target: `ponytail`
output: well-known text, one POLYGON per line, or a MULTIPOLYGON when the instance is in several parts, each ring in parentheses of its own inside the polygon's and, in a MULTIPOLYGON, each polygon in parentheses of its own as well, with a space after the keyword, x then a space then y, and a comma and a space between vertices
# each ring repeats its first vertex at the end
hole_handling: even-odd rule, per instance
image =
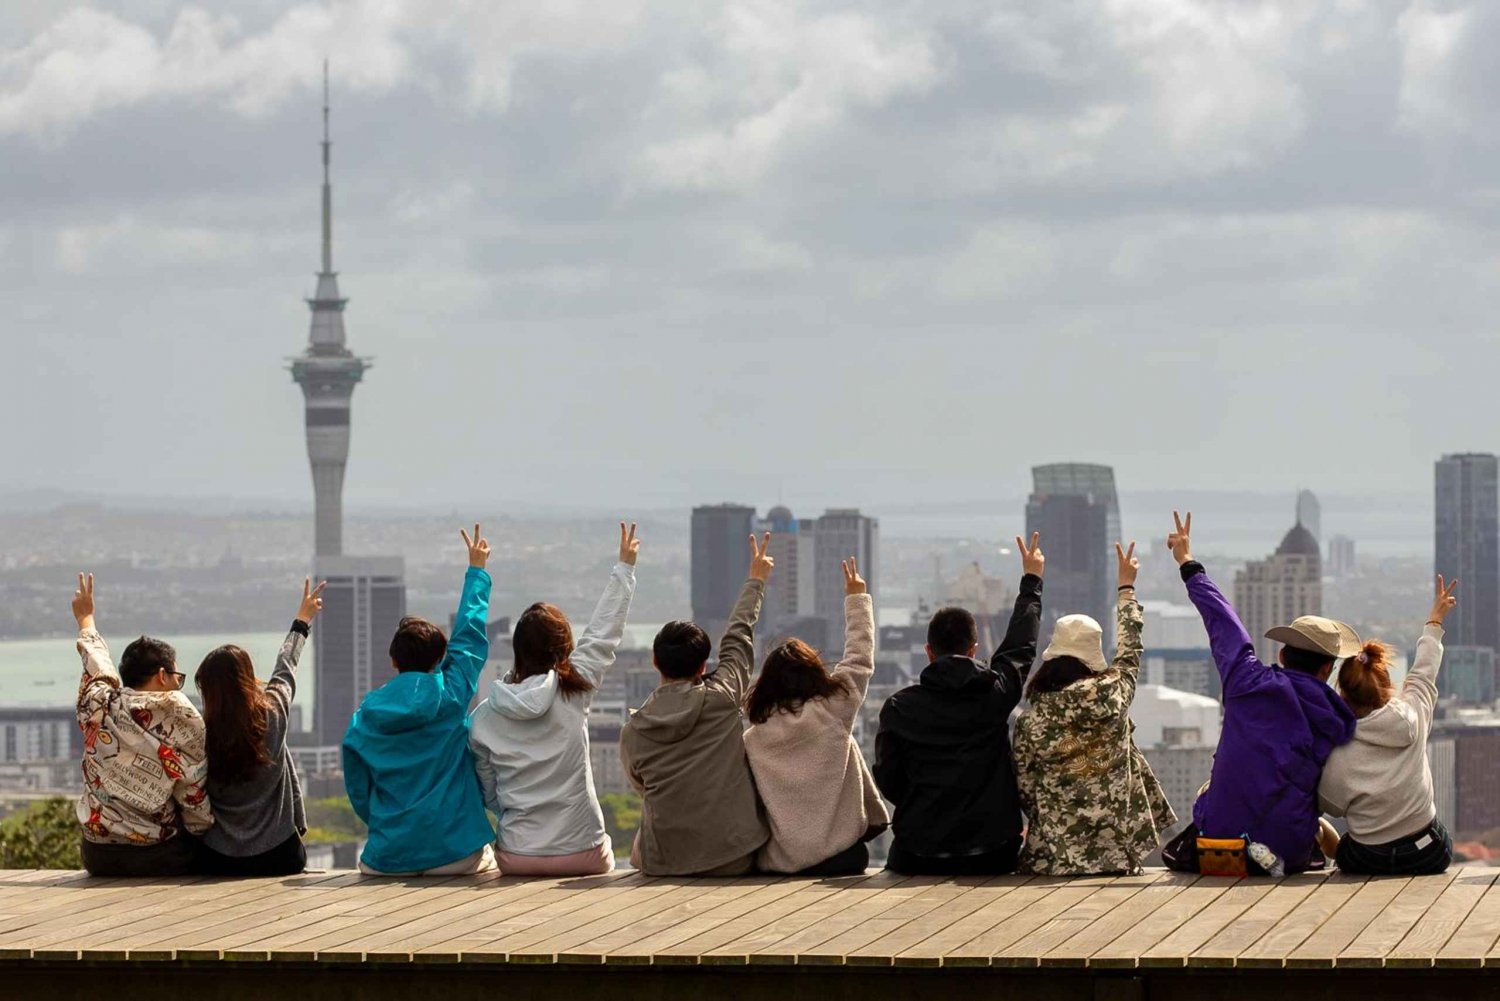
POLYGON ((516 661, 511 678, 517 682, 553 671, 557 673, 559 690, 565 698, 592 691, 595 686, 576 672, 570 660, 574 648, 571 624, 561 609, 547 603, 535 603, 520 616, 513 633, 513 652, 516 661))
POLYGON ((1360 653, 1345 660, 1339 671, 1338 686, 1341 694, 1357 718, 1363 718, 1386 704, 1394 693, 1395 687, 1391 681, 1388 666, 1394 658, 1394 649, 1381 641, 1371 640, 1363 643, 1360 653))

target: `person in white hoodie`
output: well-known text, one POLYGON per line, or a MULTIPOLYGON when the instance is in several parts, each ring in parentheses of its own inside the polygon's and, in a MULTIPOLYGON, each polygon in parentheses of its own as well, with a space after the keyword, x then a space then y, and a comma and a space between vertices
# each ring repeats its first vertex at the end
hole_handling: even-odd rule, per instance
POLYGON ((813 648, 792 638, 768 653, 759 678, 746 699, 746 712, 752 724, 744 734, 745 751, 771 828, 771 839, 757 852, 757 867, 763 871, 813 876, 861 875, 870 861, 866 842, 888 828, 890 817, 852 732, 873 674, 874 622, 872 598, 853 558, 843 562, 845 585, 845 646, 842 659, 832 671, 827 670, 813 648))
POLYGON ((1318 791, 1323 812, 1347 819, 1348 833, 1341 838, 1325 828, 1323 849, 1345 873, 1371 875, 1418 875, 1442 873, 1452 862, 1452 839, 1436 814, 1427 743, 1437 697, 1436 679, 1443 655, 1443 620, 1457 604, 1453 593, 1458 581, 1447 584, 1438 574, 1434 602, 1401 692, 1396 691, 1386 668, 1394 650, 1379 641, 1366 642, 1359 654, 1346 660, 1338 674, 1338 689, 1358 719, 1353 740, 1334 750, 1326 762, 1318 791))
POLYGON ((502 873, 510 875, 590 875, 610 872, 614 867, 613 848, 596 795, 589 754, 588 717, 595 692, 615 658, 622 637, 635 585, 634 569, 640 546, 634 525, 620 524, 620 550, 603 595, 575 647, 571 623, 558 607, 535 603, 520 616, 513 633, 515 665, 509 676, 492 683, 488 696, 470 716, 470 744, 486 806, 499 817, 496 859, 502 873))

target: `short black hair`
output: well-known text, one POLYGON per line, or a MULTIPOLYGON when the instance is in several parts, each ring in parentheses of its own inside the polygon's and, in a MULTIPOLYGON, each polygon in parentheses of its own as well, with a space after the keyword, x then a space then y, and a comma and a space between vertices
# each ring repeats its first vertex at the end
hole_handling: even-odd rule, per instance
POLYGON ((706 632, 694 622, 673 620, 664 625, 655 637, 652 648, 656 667, 662 675, 675 680, 691 680, 706 662, 712 650, 711 642, 706 632))
POLYGON ((978 643, 978 629, 974 616, 966 609, 951 606, 938 609, 930 621, 926 640, 935 657, 954 655, 966 655, 978 643))
POLYGON ((399 673, 414 672, 430 673, 442 660, 446 652, 447 641, 439 627, 430 621, 414 616, 406 616, 400 622, 389 647, 389 655, 399 673))
POLYGON ((1282 660, 1285 667, 1316 676, 1335 662, 1336 658, 1320 652, 1306 650, 1290 646, 1284 646, 1282 660))
POLYGON ((175 670, 177 652, 168 642, 143 635, 128 645, 122 653, 118 667, 123 686, 130 688, 137 688, 146 683, 161 669, 175 670))

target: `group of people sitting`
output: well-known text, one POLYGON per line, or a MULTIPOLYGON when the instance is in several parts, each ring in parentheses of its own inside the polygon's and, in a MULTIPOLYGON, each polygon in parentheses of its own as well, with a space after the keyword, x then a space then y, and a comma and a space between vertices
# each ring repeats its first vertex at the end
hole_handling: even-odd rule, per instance
MULTIPOLYGON (((1325 867, 1331 857, 1349 873, 1441 873, 1452 860, 1452 841, 1436 814, 1425 744, 1435 705, 1443 620, 1457 602, 1442 577, 1413 662, 1399 691, 1389 676, 1394 650, 1333 620, 1305 615, 1266 634, 1283 645, 1277 665, 1262 663, 1234 610, 1190 552, 1191 515, 1175 519, 1168 545, 1206 629, 1224 692, 1224 721, 1210 781, 1199 794, 1186 829, 1162 844, 1177 819, 1134 738, 1130 713, 1144 652, 1134 543, 1116 546, 1119 585, 1113 656, 1106 658, 1102 626, 1085 614, 1059 617, 1037 668, 1045 562, 1038 536, 1016 540, 1024 571, 1007 632, 987 663, 979 659, 977 622, 962 608, 940 608, 928 625, 927 668, 881 707, 873 769, 853 736, 874 668, 874 608, 855 559, 844 561, 845 637, 842 657, 831 666, 800 639, 777 642, 754 673, 754 631, 773 566, 769 535, 750 539, 750 568, 714 660, 710 637, 693 621, 667 622, 651 648, 661 683, 622 727, 620 760, 643 805, 629 859, 647 875, 730 876, 759 872, 828 876, 864 873, 871 840, 891 828, 887 867, 902 874, 1135 874, 1158 847, 1169 869, 1229 875, 1278 875, 1325 867), (1342 839, 1322 813, 1348 820, 1342 839)), ((403 618, 388 649, 395 676, 367 695, 352 718, 342 746, 346 790, 369 835, 358 865, 368 875, 590 875, 612 871, 616 859, 594 788, 586 720, 624 634, 640 547, 633 525, 621 524, 618 557, 590 620, 578 638, 562 609, 542 602, 525 609, 513 629, 514 667, 475 704, 488 651, 489 545, 478 525, 462 534, 470 559, 451 636, 423 618, 403 618)), ((322 585, 304 581, 301 603, 268 683, 258 682, 248 653, 234 645, 213 650, 195 672, 202 715, 182 692, 185 679, 168 644, 144 636, 125 647, 117 671, 95 626, 94 578, 81 574, 73 602, 84 668, 77 713, 83 732, 82 859, 93 875, 285 875, 304 869, 306 820, 286 737, 297 662, 322 603, 322 585)))

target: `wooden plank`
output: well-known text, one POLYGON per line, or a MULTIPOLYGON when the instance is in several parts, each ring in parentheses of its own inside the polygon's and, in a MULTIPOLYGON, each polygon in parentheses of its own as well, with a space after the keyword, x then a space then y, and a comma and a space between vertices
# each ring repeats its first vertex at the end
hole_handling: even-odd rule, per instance
POLYGON ((1190 922, 1186 922, 1145 951, 1139 958, 1139 967, 1185 967, 1192 954, 1257 902, 1270 890, 1272 883, 1268 880, 1247 880, 1233 881, 1219 877, 1205 877, 1214 880, 1222 880, 1227 887, 1226 891, 1202 909, 1190 922))
POLYGON ((1404 891, 1396 896, 1358 935, 1334 960, 1337 967, 1383 967, 1387 956, 1422 919, 1460 873, 1459 868, 1451 868, 1447 874, 1412 878, 1404 891))
MULTIPOLYGON (((1009 948, 1068 909, 1081 903, 1094 893, 1108 885, 1108 879, 1087 878, 1070 880, 1053 877, 1039 877, 1025 887, 1017 889, 1006 898, 1007 903, 1019 905, 1009 916, 960 945, 950 948, 943 958, 943 967, 991 966, 993 955, 1009 948)), ((1006 952, 1007 961, 1013 953, 1006 952)))
POLYGON ((878 892, 901 883, 907 878, 887 871, 870 874, 811 882, 785 900, 788 906, 772 920, 765 921, 756 916, 744 934, 702 952, 699 961, 704 965, 745 965, 777 943, 839 912, 860 896, 878 892))
POLYGON ((1088 967, 1106 969, 1133 969, 1139 965, 1141 956, 1190 921, 1227 891, 1233 885, 1230 881, 1175 872, 1175 877, 1186 882, 1178 893, 1160 907, 1137 922, 1088 957, 1088 967))
POLYGON ((756 912, 766 919, 765 910, 798 890, 803 881, 795 879, 781 879, 757 886, 718 905, 691 916, 669 928, 660 930, 626 946, 610 951, 606 957, 606 963, 636 961, 637 957, 648 957, 653 965, 697 965, 697 950, 678 950, 674 948, 695 939, 716 943, 724 939, 712 939, 712 933, 725 928, 730 922, 756 912))
POLYGON ((724 904, 749 895, 766 886, 785 883, 781 877, 769 876, 757 878, 726 878, 701 880, 703 892, 678 898, 670 905, 662 906, 631 921, 572 946, 558 956, 560 961, 572 963, 611 963, 619 965, 649 965, 653 954, 637 944, 664 932, 669 933, 694 917, 714 910, 724 904))
POLYGON ((1500 878, 1491 884, 1451 937, 1437 953, 1434 966, 1446 968, 1470 968, 1482 966, 1500 935, 1500 878))
POLYGON ((1085 927, 1056 945, 1039 957, 1039 965, 1045 967, 1084 967, 1092 964, 1090 957, 1170 904, 1175 897, 1196 883, 1201 877, 1194 875, 1160 872, 1152 872, 1141 876, 1118 880, 1112 890, 1135 885, 1138 891, 1117 906, 1112 907, 1085 927))
POLYGON ((817 951, 817 947, 862 922, 915 895, 924 887, 939 881, 940 877, 914 877, 883 871, 879 876, 847 889, 834 898, 837 905, 822 913, 817 919, 773 941, 766 942, 747 956, 748 963, 754 965, 794 965, 800 962, 841 965, 843 956, 817 951))
POLYGON ((1332 966, 1337 955, 1349 946, 1355 939, 1410 882, 1409 878, 1381 878, 1367 880, 1351 898, 1301 944, 1286 957, 1286 968, 1327 968, 1332 966))
MULTIPOLYGON (((1284 967, 1286 958, 1316 932, 1356 894, 1366 881, 1364 877, 1334 873, 1319 877, 1321 881, 1298 905, 1269 928, 1260 928, 1254 941, 1244 945, 1244 936, 1239 936, 1240 951, 1233 959, 1235 965, 1247 968, 1262 968, 1279 969, 1284 967)), ((1311 873, 1304 878, 1315 878, 1311 873)))
POLYGON ((884 915, 868 923, 878 934, 863 945, 848 950, 844 961, 850 965, 893 966, 897 956, 976 911, 992 898, 972 892, 989 884, 998 877, 971 876, 954 878, 928 891, 911 907, 901 909, 900 913, 884 915))
MULTIPOLYGON (((772 946, 772 956, 794 956, 797 965, 844 965, 847 952, 864 946, 904 923, 907 915, 918 916, 940 903, 951 891, 944 888, 952 877, 918 876, 879 892, 866 895, 835 915, 772 946)), ((752 964, 761 960, 752 956, 752 964)))
POLYGON ((181 895, 182 884, 140 886, 121 901, 54 918, 26 930, 24 937, 16 943, 18 947, 30 948, 33 959, 50 961, 77 960, 81 944, 90 936, 117 926, 121 918, 122 904, 127 913, 149 921, 152 915, 163 912, 169 913, 175 898, 181 895))
POLYGON ((51 894, 38 892, 36 906, 19 914, 0 931, 5 947, 0 949, 0 959, 31 959, 33 943, 45 939, 48 934, 60 930, 64 932, 76 924, 83 923, 102 914, 110 914, 120 902, 154 892, 167 892, 177 884, 162 885, 158 880, 138 879, 111 880, 108 885, 82 887, 68 894, 66 899, 55 903, 50 900, 51 894))
POLYGON ((1484 867, 1465 866, 1454 868, 1455 879, 1447 886, 1434 904, 1398 944, 1386 955, 1385 966, 1395 968, 1429 968, 1433 966, 1440 950, 1446 945, 1489 888, 1500 876, 1500 870, 1484 867))
POLYGON ((530 931, 536 937, 519 941, 533 941, 554 933, 553 929, 568 927, 561 923, 543 928, 548 922, 600 902, 625 897, 632 891, 640 892, 651 885, 651 881, 637 872, 627 871, 600 876, 560 880, 545 887, 541 894, 526 898, 517 906, 490 909, 482 920, 460 927, 449 927, 444 935, 427 937, 410 947, 413 961, 418 963, 505 962, 505 951, 494 949, 493 944, 506 937, 530 931))
POLYGON ((656 965, 679 965, 748 963, 748 955, 736 952, 735 944, 815 905, 818 901, 834 894, 839 886, 851 885, 868 877, 841 877, 838 881, 827 880, 788 881, 793 891, 745 910, 714 926, 675 943, 657 948, 653 960, 656 965))
POLYGON ((904 967, 936 967, 942 965, 952 949, 971 941, 1054 890, 1057 884, 1049 883, 1044 887, 1031 886, 1031 893, 1013 897, 1017 891, 1032 884, 1033 877, 1022 875, 993 877, 961 898, 977 906, 965 914, 905 949, 894 957, 894 965, 904 967))
POLYGON ((1186 965, 1193 967, 1222 968, 1235 966, 1244 954, 1250 953, 1249 964, 1256 965, 1256 956, 1273 956, 1275 966, 1280 967, 1284 956, 1320 925, 1327 915, 1356 891, 1363 879, 1339 883, 1339 876, 1330 881, 1323 873, 1299 875, 1271 883, 1265 895, 1191 954, 1186 965), (1285 937, 1288 918, 1295 918, 1292 927, 1300 927, 1297 922, 1307 920, 1312 912, 1303 908, 1315 894, 1331 892, 1337 897, 1337 903, 1297 935, 1294 940, 1287 941, 1273 933, 1280 926, 1285 937))
POLYGON ((619 938, 613 933, 628 931, 660 911, 672 909, 712 891, 722 881, 714 878, 685 878, 674 885, 672 880, 664 880, 652 889, 660 891, 654 899, 644 900, 639 894, 629 895, 624 906, 615 908, 612 913, 594 916, 590 911, 581 912, 587 919, 566 930, 522 949, 507 949, 509 962, 550 962, 597 965, 605 962, 605 949, 590 946, 599 939, 613 944, 619 938))
POLYGON ((1086 934, 1088 928, 1117 909, 1126 906, 1145 888, 1164 876, 1160 871, 1139 876, 1118 878, 1101 887, 1094 888, 1093 892, 1010 944, 996 949, 990 954, 991 965, 999 967, 1035 967, 1040 965, 1043 956, 1079 936, 1086 934))
POLYGON ((578 906, 586 899, 620 885, 629 886, 632 873, 618 871, 591 877, 564 877, 528 880, 531 892, 515 891, 508 887, 496 890, 446 911, 443 923, 422 928, 395 928, 366 942, 366 960, 372 962, 459 962, 463 945, 479 945, 494 939, 496 934, 480 931, 508 917, 536 912, 557 902, 576 901, 572 906, 578 906))

